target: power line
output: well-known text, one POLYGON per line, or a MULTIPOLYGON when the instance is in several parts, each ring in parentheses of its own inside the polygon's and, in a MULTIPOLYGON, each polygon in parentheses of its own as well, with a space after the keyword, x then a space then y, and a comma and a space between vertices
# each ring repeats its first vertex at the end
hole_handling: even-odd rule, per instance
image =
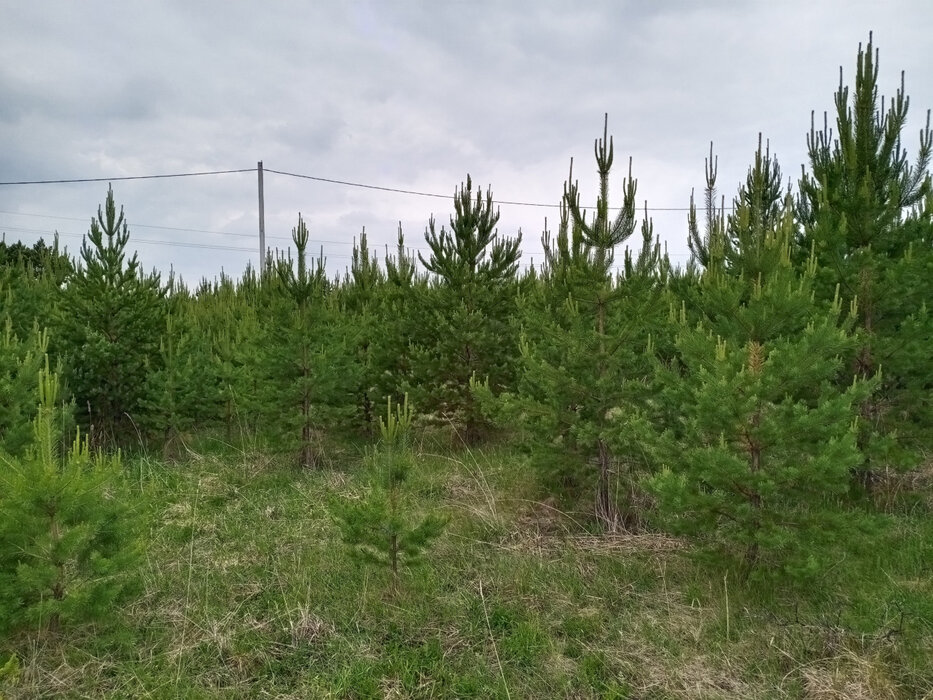
MULTIPOLYGON (((264 172, 269 172, 285 176, 347 186, 380 191, 433 198, 450 199, 451 195, 445 195, 441 194, 361 183, 282 171, 264 167, 264 172)), ((498 205, 521 206, 544 208, 560 208, 560 204, 541 203, 505 200, 494 200, 494 204, 498 205)), ((647 211, 690 211, 690 207, 647 207, 647 211)), ((586 209, 591 209, 596 207, 582 207, 586 209)), ((644 211, 645 207, 639 210, 644 211)))
MULTIPOLYGON (((29 180, 0 182, 0 186, 68 184, 161 179, 207 176, 256 172, 257 168, 236 169, 145 175, 85 178, 37 180, 29 180)), ((278 170, 264 167, 264 171, 289 177, 364 189, 431 198, 450 199, 451 195, 370 184, 278 170)), ((496 205, 519 206, 556 209, 560 204, 505 200, 495 200, 496 205)), ((655 211, 689 211, 690 207, 647 207, 640 210, 655 211)), ((151 226, 149 228, 170 228, 151 226)), ((587 210, 594 207, 582 207, 587 210)))
POLYGON ((239 169, 161 174, 108 177, 86 178, 12 181, 0 182, 0 186, 31 185, 62 184, 69 184, 139 180, 162 179, 219 175, 252 172, 256 172, 254 167, 245 169, 239 169))

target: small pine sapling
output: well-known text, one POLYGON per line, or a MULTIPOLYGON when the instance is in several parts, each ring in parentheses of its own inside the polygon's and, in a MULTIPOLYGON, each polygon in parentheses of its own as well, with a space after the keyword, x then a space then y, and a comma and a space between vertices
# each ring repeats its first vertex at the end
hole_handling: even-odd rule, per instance
MULTIPOLYGON (((18 657, 14 654, 0 667, 0 685, 6 684, 10 685, 14 684, 18 681, 20 673, 20 669, 18 657)), ((0 700, 4 700, 6 696, 0 691, 0 700)))
POLYGON ((48 346, 48 334, 35 327, 28 342, 21 341, 14 332, 12 322, 8 316, 0 335, 0 451, 13 456, 22 456, 31 441, 31 421, 36 412, 35 378, 42 366, 43 358, 48 346))
POLYGON ((379 418, 380 442, 372 456, 372 463, 376 473, 370 496, 360 503, 340 503, 336 508, 343 539, 355 556, 367 562, 388 567, 391 572, 393 592, 397 592, 400 567, 418 564, 423 553, 442 532, 447 520, 435 514, 428 514, 415 524, 410 509, 410 502, 403 489, 413 463, 410 436, 413 413, 406 394, 401 405, 392 406, 392 398, 387 399, 386 419, 379 418))
POLYGON ((0 633, 27 626, 54 633, 66 625, 98 620, 113 612, 113 604, 129 591, 128 585, 139 556, 137 520, 123 476, 120 455, 90 454, 87 438, 78 432, 70 450, 63 456, 59 454, 60 422, 64 411, 58 406, 59 379, 47 366, 39 375, 39 408, 33 424, 34 441, 25 459, 0 458, 0 621, 0 633))

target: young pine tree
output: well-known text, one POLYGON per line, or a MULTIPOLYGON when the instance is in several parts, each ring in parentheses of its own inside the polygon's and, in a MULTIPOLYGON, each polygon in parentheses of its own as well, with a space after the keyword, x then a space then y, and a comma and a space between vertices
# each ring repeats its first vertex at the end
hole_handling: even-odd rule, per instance
POLYGON ((364 227, 358 242, 354 241, 351 268, 340 291, 340 297, 345 311, 356 329, 354 346, 359 372, 359 384, 355 390, 359 423, 367 433, 372 428, 375 417, 373 413, 374 401, 381 369, 376 362, 376 346, 384 329, 379 313, 386 275, 378 264, 375 254, 370 254, 366 232, 364 227))
POLYGON ((390 254, 387 245, 385 258, 386 276, 376 309, 378 332, 374 334, 370 355, 375 386, 375 395, 381 404, 390 398, 400 403, 406 393, 419 391, 423 378, 416 376, 415 369, 418 357, 417 348, 429 345, 429 314, 434 312, 428 305, 430 301, 427 276, 417 271, 417 259, 406 247, 401 225, 399 223, 396 254, 390 254))
POLYGON ((12 324, 13 333, 22 339, 28 337, 37 323, 43 328, 51 315, 57 292, 73 272, 72 262, 65 252, 59 249, 57 235, 51 246, 40 240, 30 248, 18 242, 10 245, 0 241, 0 319, 9 318, 12 324))
POLYGON ((623 205, 616 217, 610 217, 609 178, 613 160, 613 147, 606 120, 603 139, 596 139, 595 150, 600 186, 595 215, 590 220, 580 203, 578 186, 571 173, 564 190, 560 227, 555 240, 546 232, 543 238, 546 262, 542 272, 543 299, 523 306, 522 362, 517 393, 504 393, 497 402, 485 386, 477 390, 485 405, 505 423, 521 427, 539 462, 560 465, 563 480, 587 489, 593 496, 595 518, 607 531, 637 527, 641 516, 636 501, 639 448, 613 439, 618 430, 615 418, 619 413, 627 415, 644 401, 648 378, 653 374, 652 335, 662 325, 664 308, 663 283, 665 265, 648 219, 643 222, 641 251, 634 258, 627 249, 619 272, 613 270, 616 248, 625 243, 636 229, 636 181, 629 174, 623 185, 623 205))
POLYGON ((431 252, 427 260, 419 254, 420 261, 435 278, 431 296, 434 304, 426 330, 431 334, 422 350, 419 367, 420 379, 428 383, 427 397, 429 405, 463 429, 463 439, 469 445, 481 439, 485 421, 470 389, 471 378, 487 379, 495 392, 513 384, 517 351, 517 337, 512 333, 509 321, 514 312, 515 285, 520 255, 521 231, 515 239, 499 239, 496 228, 500 213, 493 208, 492 192, 487 189, 485 199, 480 187, 474 195, 470 176, 454 197, 455 214, 450 218, 450 229, 436 230, 434 217, 430 219, 425 237, 431 252))
POLYGON ((196 427, 202 426, 216 415, 220 397, 215 365, 211 362, 210 338, 204 330, 198 327, 190 308, 190 300, 172 299, 173 312, 166 315, 166 325, 160 341, 158 368, 147 376, 146 397, 143 404, 149 416, 149 426, 160 435, 163 456, 167 461, 179 458, 185 441, 196 427))
POLYGON ((317 260, 309 271, 306 259, 308 230, 301 215, 292 235, 296 248, 297 266, 289 256, 276 260, 273 274, 264 277, 263 286, 269 290, 269 308, 265 320, 265 416, 269 426, 278 433, 286 450, 295 452, 299 467, 322 468, 324 459, 323 440, 325 430, 353 413, 353 387, 357 385, 357 367, 347 339, 349 332, 329 291, 322 257, 317 260))
POLYGON ((852 377, 842 358, 856 343, 851 331, 852 317, 844 318, 839 297, 828 305, 812 297, 817 262, 812 258, 802 275, 791 266, 790 247, 795 231, 790 198, 776 211, 781 191, 774 189, 776 164, 760 147, 746 184, 735 201, 735 212, 725 224, 730 238, 724 255, 705 268, 688 303, 695 308, 675 314, 677 356, 659 399, 675 407, 677 420, 655 443, 666 469, 652 481, 661 511, 678 531, 689 533, 729 559, 738 557, 746 574, 754 570, 805 577, 826 567, 833 543, 854 533, 856 522, 838 507, 838 500, 848 489, 848 471, 862 459, 856 442, 857 406, 870 392, 874 382, 852 377))
POLYGON ((803 226, 797 255, 802 262, 814 250, 820 266, 814 289, 822 299, 831 299, 838 287, 843 300, 857 302, 858 344, 847 358, 853 371, 864 379, 883 369, 881 388, 862 403, 859 443, 867 459, 856 472, 867 486, 882 468, 916 462, 919 454, 930 444, 932 354, 926 346, 933 335, 933 324, 927 306, 933 294, 929 270, 933 268, 933 213, 929 167, 933 146, 928 113, 913 166, 901 144, 909 107, 903 79, 892 100, 878 102, 878 55, 870 37, 866 48, 859 47, 853 92, 843 84, 842 68, 835 100, 835 135, 826 121, 821 132, 811 125, 808 143, 810 169, 801 176, 797 211, 803 226))
POLYGON ((147 374, 159 364, 159 339, 164 327, 165 291, 157 273, 146 275, 142 273, 135 253, 127 259, 129 232, 122 209, 117 213, 111 187, 104 207, 99 209, 81 249, 82 264, 61 291, 52 336, 53 348, 64 363, 64 376, 75 397, 78 417, 94 446, 112 446, 129 443, 137 437, 137 425, 146 423, 144 405, 147 374))
POLYGON ((222 426, 228 443, 239 442, 243 448, 246 441, 255 438, 260 422, 264 402, 262 394, 264 346, 261 319, 263 312, 259 300, 259 287, 254 270, 248 267, 238 284, 223 273, 217 282, 202 284, 198 291, 193 309, 199 327, 210 343, 210 367, 208 374, 216 380, 217 399, 215 420, 222 426))
POLYGON ((78 432, 71 447, 63 456, 59 454, 61 415, 58 376, 49 371, 47 362, 39 377, 39 409, 33 423, 33 443, 23 459, 0 456, 0 633, 23 627, 55 632, 67 625, 97 620, 112 614, 114 604, 130 591, 129 585, 140 555, 138 515, 133 511, 133 499, 125 483, 119 454, 110 457, 91 453, 86 438, 78 432))
POLYGON ((380 442, 370 458, 373 475, 370 492, 364 501, 339 503, 334 506, 344 541, 355 555, 368 562, 387 567, 391 573, 393 591, 397 591, 401 567, 416 565, 424 552, 443 531, 447 521, 433 513, 418 519, 412 516, 410 498, 403 489, 413 463, 410 438, 413 413, 406 396, 402 404, 393 407, 391 398, 387 400, 386 419, 379 418, 380 442))
POLYGON ((33 438, 32 423, 37 406, 35 379, 43 367, 48 344, 48 334, 35 328, 28 341, 23 342, 13 333, 12 322, 7 317, 0 339, 0 452, 17 457, 22 457, 33 438))

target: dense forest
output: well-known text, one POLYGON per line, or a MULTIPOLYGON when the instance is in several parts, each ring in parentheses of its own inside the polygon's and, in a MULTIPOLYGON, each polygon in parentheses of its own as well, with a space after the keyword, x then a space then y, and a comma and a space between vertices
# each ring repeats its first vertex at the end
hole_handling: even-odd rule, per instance
MULTIPOLYGON (((0 666, 0 693, 38 693, 56 643, 89 650, 117 606, 158 597, 149 573, 164 525, 165 486, 198 471, 212 448, 219 462, 247 459, 282 491, 269 497, 277 518, 299 518, 288 490, 315 483, 330 494, 312 509, 329 525, 306 529, 308 538, 328 541, 328 570, 369 571, 366 561, 385 565, 387 607, 401 606, 406 584, 427 598, 444 598, 449 579, 433 590, 406 573, 410 564, 443 568, 446 551, 503 536, 466 522, 444 500, 444 469, 478 474, 481 454, 512 474, 484 487, 567 516, 552 537, 589 538, 617 558, 646 556, 610 548, 613 542, 665 541, 676 553, 683 588, 716 586, 716 606, 725 598, 725 641, 755 632, 751 618, 730 629, 729 595, 746 596, 746 613, 785 615, 784 629, 821 630, 890 642, 883 650, 847 647, 835 657, 878 665, 887 681, 864 681, 861 697, 930 697, 933 644, 930 531, 915 529, 933 513, 933 317, 933 196, 929 118, 910 154, 902 142, 908 109, 903 83, 890 101, 879 99, 877 52, 870 42, 859 50, 852 89, 840 81, 834 117, 807 135, 809 161, 794 186, 761 138, 739 191, 720 194, 712 147, 699 208, 693 202, 684 228, 692 258, 684 267, 670 264, 649 217, 636 209, 637 172, 618 168, 608 116, 593 149, 599 192, 582 193, 570 167, 555 228, 543 231, 544 263, 521 267, 521 238, 499 235, 495 198, 467 177, 457 190, 448 222, 427 221, 425 254, 413 255, 400 229, 397 248, 379 259, 361 233, 348 270, 336 276, 309 247, 309 221, 298 215, 291 252, 267 254, 265 268, 186 285, 141 269, 116 192, 107 190, 76 260, 53 245, 0 244, 0 666), (794 598, 809 602, 816 624, 785 612, 794 598), (849 626, 826 616, 860 607, 849 626), (876 559, 900 549, 897 565, 876 559)), ((393 677, 403 696, 542 696, 546 681, 523 678, 522 667, 548 664, 546 656, 502 662, 519 613, 490 602, 479 578, 479 640, 493 640, 487 680, 438 679, 443 663, 471 664, 448 649, 413 681, 389 663, 349 681, 337 672, 293 696, 393 696, 383 684, 393 677)), ((587 627, 591 640, 555 697, 694 697, 682 688, 656 686, 591 648, 608 643, 587 627)), ((165 661, 173 687, 138 675, 139 686, 87 686, 77 695, 248 696, 260 687, 213 680, 179 686, 183 662, 165 661)), ((810 693, 806 644, 800 643, 794 685, 774 697, 847 697, 845 669, 839 695, 810 693)), ((401 659, 408 628, 430 626, 434 612, 387 622, 400 639, 378 643, 401 659)), ((189 567, 185 601, 190 599, 196 525, 190 521, 173 556, 189 567)), ((759 686, 707 689, 707 697, 756 695, 785 673, 779 663, 759 686)), ((342 623, 320 603, 312 636, 339 638, 342 623)), ((246 675, 268 679, 289 674, 262 661, 246 675)), ((370 610, 365 625, 398 613, 370 610)), ((607 585, 597 574, 583 589, 607 585)), ((550 654, 560 645, 542 631, 550 654)))

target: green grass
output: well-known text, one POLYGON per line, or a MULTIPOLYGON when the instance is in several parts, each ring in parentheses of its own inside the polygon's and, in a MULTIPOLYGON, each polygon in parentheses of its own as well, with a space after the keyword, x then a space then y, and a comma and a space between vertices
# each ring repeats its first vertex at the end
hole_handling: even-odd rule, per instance
POLYGON ((399 593, 393 596, 388 572, 348 557, 326 504, 334 498, 361 498, 360 449, 336 446, 330 453, 330 470, 302 473, 262 457, 207 443, 173 466, 140 457, 129 466, 133 482, 143 495, 151 522, 139 598, 100 625, 72 630, 57 638, 24 633, 0 644, 0 662, 15 652, 22 668, 15 684, 0 685, 0 693, 10 698, 80 697, 97 698, 548 698, 920 698, 933 696, 933 584, 930 573, 933 520, 929 507, 910 506, 887 516, 882 542, 851 552, 820 585, 797 589, 752 582, 740 584, 729 571, 698 563, 686 543, 660 533, 610 537, 594 535, 585 513, 566 512, 541 497, 524 456, 503 447, 460 452, 424 444, 408 485, 421 509, 436 509, 451 518, 448 528, 417 569, 404 572, 399 593))

